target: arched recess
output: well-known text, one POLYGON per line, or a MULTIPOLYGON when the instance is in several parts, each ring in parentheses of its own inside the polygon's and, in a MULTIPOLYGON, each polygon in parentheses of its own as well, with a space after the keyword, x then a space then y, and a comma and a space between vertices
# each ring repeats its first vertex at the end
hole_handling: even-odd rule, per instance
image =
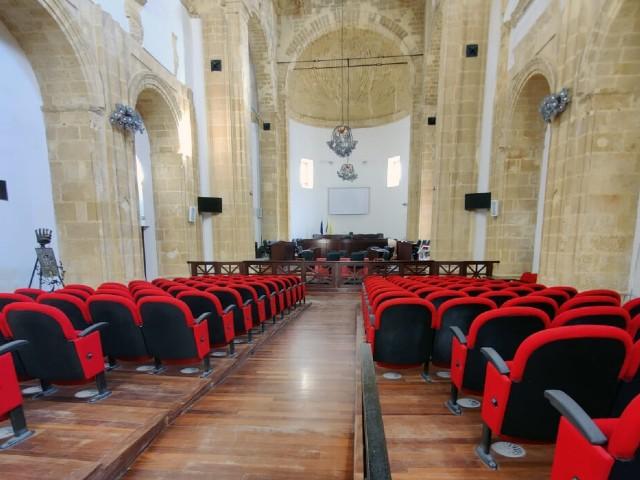
MULTIPOLYGON (((584 155, 579 155, 581 188, 567 200, 578 204, 579 213, 575 242, 574 275, 582 289, 592 285, 628 291, 630 273, 638 275, 637 258, 633 258, 635 236, 636 250, 640 240, 635 233, 640 189, 640 76, 640 3, 635 0, 608 1, 600 17, 610 22, 596 29, 594 40, 598 42, 585 52, 582 68, 578 73, 580 94, 584 96, 582 108, 582 131, 575 134, 578 141, 584 141, 584 155)), ((640 279, 636 279, 634 288, 638 288, 640 279)))
POLYGON ((56 0, 0 0, 0 20, 16 40, 27 57, 36 76, 42 99, 42 111, 44 116, 53 199, 61 258, 67 272, 66 281, 95 283, 103 279, 113 270, 118 258, 114 253, 118 246, 110 242, 102 222, 101 200, 95 177, 101 175, 104 167, 103 150, 96 147, 100 143, 101 127, 105 122, 102 84, 96 63, 78 30, 78 24, 67 2, 56 0))
POLYGON ((518 275, 525 271, 531 271, 534 255, 534 241, 538 214, 541 166, 545 142, 545 124, 537 110, 542 98, 550 93, 550 87, 546 77, 535 71, 527 76, 517 94, 511 111, 504 124, 503 136, 503 146, 494 160, 491 170, 490 190, 493 198, 499 201, 499 216, 490 218, 487 228, 487 258, 500 258, 499 271, 500 275, 518 275))
POLYGON ((188 207, 195 204, 195 199, 191 195, 189 186, 194 180, 191 175, 181 151, 178 110, 165 85, 161 81, 146 76, 143 81, 137 83, 138 92, 135 108, 142 116, 149 140, 151 171, 153 187, 153 204, 155 215, 155 237, 158 265, 158 276, 171 276, 184 275, 187 262, 196 242, 197 232, 195 226, 188 221, 188 207))

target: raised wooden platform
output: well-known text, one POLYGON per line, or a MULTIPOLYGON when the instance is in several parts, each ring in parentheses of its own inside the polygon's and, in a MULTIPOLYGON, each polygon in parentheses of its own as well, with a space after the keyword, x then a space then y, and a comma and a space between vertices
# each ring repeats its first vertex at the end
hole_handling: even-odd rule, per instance
POLYGON ((481 426, 480 409, 465 409, 462 416, 453 416, 444 405, 449 395, 450 381, 434 379, 434 383, 427 384, 420 376, 421 369, 396 370, 404 375, 398 380, 386 380, 382 375, 389 370, 377 367, 376 374, 393 480, 422 480, 426 479, 449 480, 467 479, 480 480, 538 480, 549 478, 554 445, 539 445, 520 443, 526 450, 526 457, 517 459, 511 459, 495 454, 500 469, 493 471, 484 466, 476 456, 473 450, 480 440, 481 426))
MULTIPOLYGON (((26 398, 24 404, 29 428, 35 431, 35 435, 21 444, 0 453, 0 478, 13 480, 50 478, 63 479, 114 479, 122 475, 136 458, 164 429, 215 385, 221 382, 289 321, 298 316, 307 306, 298 308, 274 325, 269 323, 264 334, 256 335, 252 344, 236 345, 236 354, 232 357, 212 358, 213 374, 207 378, 200 378, 198 374, 184 375, 178 371, 185 366, 170 366, 167 371, 159 375, 138 372, 134 369, 140 364, 123 364, 120 368, 107 373, 107 379, 112 395, 105 400, 92 404, 74 398, 74 393, 83 388, 92 388, 92 385, 68 387, 62 387, 51 397, 34 399, 26 398)), ((0 426, 9 425, 5 420, 0 426)))
POLYGON ((127 478, 138 479, 261 479, 278 480, 291 479, 322 480, 351 478, 353 470, 353 432, 355 369, 355 315, 357 296, 350 294, 314 295, 312 307, 301 317, 284 328, 268 343, 258 348, 246 363, 197 402, 189 411, 182 415, 143 453, 132 467, 127 478))

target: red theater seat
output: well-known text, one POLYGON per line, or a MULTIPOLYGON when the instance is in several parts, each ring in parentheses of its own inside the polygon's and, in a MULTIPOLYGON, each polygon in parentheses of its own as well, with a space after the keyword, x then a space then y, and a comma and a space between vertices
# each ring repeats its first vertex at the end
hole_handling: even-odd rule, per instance
POLYGON ((507 301, 515 298, 519 298, 517 294, 514 292, 503 290, 499 290, 497 291, 492 291, 480 294, 478 297, 481 298, 486 298, 492 301, 499 307, 503 305, 507 301))
POLYGON ((4 450, 20 443, 32 435, 34 433, 28 430, 22 406, 23 401, 20 388, 14 367, 12 353, 24 347, 28 343, 23 340, 17 340, 0 346, 0 421, 10 418, 13 434, 11 438, 0 445, 0 450, 4 450))
POLYGON ((251 330, 253 326, 251 307, 249 304, 245 304, 239 292, 233 289, 226 287, 213 286, 206 289, 206 293, 213 294, 220 302, 222 307, 226 312, 229 308, 233 313, 234 325, 234 332, 236 337, 244 334, 248 335, 248 342, 252 342, 252 334, 251 330))
POLYGON ((81 284, 66 284, 63 288, 68 289, 80 290, 84 291, 91 295, 95 293, 95 290, 91 287, 87 285, 81 284))
POLYGON ((451 354, 453 335, 451 327, 457 327, 463 334, 467 334, 472 323, 479 315, 490 310, 497 308, 494 302, 488 299, 468 297, 466 298, 455 298, 445 302, 438 308, 436 318, 434 325, 435 332, 432 359, 432 364, 448 367, 451 365, 451 354))
POLYGON ((553 287, 537 291, 535 291, 529 295, 534 296, 540 296, 550 298, 552 298, 558 305, 560 307, 568 300, 572 297, 565 289, 562 289, 553 287))
POLYGON ((85 302, 81 299, 75 296, 64 293, 56 293, 43 294, 39 296, 37 302, 41 304, 52 306, 62 311, 71 322, 76 330, 83 330, 93 323, 89 311, 85 302))
POLYGON ((191 311, 194 317, 198 317, 208 312, 212 314, 207 318, 210 346, 215 347, 228 346, 230 355, 234 353, 234 347, 233 340, 235 336, 234 329, 233 311, 234 307, 229 305, 225 310, 217 297, 210 293, 194 290, 178 293, 178 299, 186 304, 191 311))
POLYGON ((17 302, 32 302, 34 301, 32 297, 26 295, 13 293, 0 293, 0 313, 6 305, 17 302))
POLYGON ((490 452, 492 434, 537 441, 552 441, 557 433, 559 414, 544 400, 544 390, 561 389, 581 403, 589 414, 596 417, 608 416, 614 403, 619 380, 625 372, 624 366, 632 344, 629 335, 621 329, 607 326, 580 325, 569 328, 552 328, 535 333, 522 342, 516 352, 513 361, 506 363, 494 349, 483 347, 482 351, 488 361, 482 406, 483 430, 481 444, 475 449, 478 456, 489 468, 496 469, 497 465, 490 452))
POLYGON ((98 390, 98 394, 88 399, 91 403, 110 396, 104 373, 104 357, 98 330, 108 326, 104 323, 95 323, 81 331, 76 331, 71 322, 62 311, 49 305, 33 303, 15 303, 5 307, 4 313, 13 338, 17 340, 25 340, 29 342, 19 353, 27 373, 31 377, 40 379, 44 395, 52 394, 55 390, 51 385, 58 383, 84 383, 95 379, 98 390))
POLYGON ((613 306, 592 306, 568 310, 562 313, 558 313, 552 322, 550 327, 556 327, 580 325, 604 325, 616 327, 626 330, 629 330, 630 320, 628 312, 621 307, 613 306))
POLYGON ((640 298, 635 298, 626 302, 623 306, 629 313, 631 317, 632 318, 633 318, 640 314, 640 298))
POLYGON ((569 310, 579 308, 594 306, 619 306, 619 301, 610 296, 599 296, 595 295, 581 296, 580 294, 564 302, 560 308, 559 307, 558 313, 562 313, 569 310))
POLYGON ((488 311, 479 315, 471 324, 467 336, 457 327, 451 327, 454 334, 452 348, 451 369, 452 391, 451 399, 447 402, 447 406, 452 413, 459 415, 463 412, 457 403, 458 391, 463 389, 476 393, 481 393, 484 388, 487 361, 482 353, 481 349, 485 347, 493 348, 504 360, 512 360, 520 344, 531 335, 548 327, 550 322, 548 316, 540 310, 529 307, 506 307, 488 311))
POLYGON ((158 373, 163 370, 162 361, 181 363, 186 363, 202 361, 204 370, 203 376, 208 376, 211 372, 209 353, 210 353, 210 346, 207 317, 211 314, 207 312, 195 319, 185 303, 174 298, 167 294, 167 296, 150 296, 142 298, 138 305, 142 321, 142 329, 148 351, 154 358, 156 368, 153 373, 158 373))
POLYGON ((60 289, 55 291, 54 293, 63 293, 65 294, 74 296, 78 298, 83 301, 86 301, 92 294, 82 289, 77 289, 65 287, 65 288, 60 289))
POLYGON ((19 288, 14 291, 14 293, 24 295, 36 300, 38 296, 44 293, 47 293, 43 290, 34 288, 19 288))
POLYGON ((558 307, 556 301, 549 297, 531 296, 525 296, 506 301, 502 306, 505 307, 514 307, 519 306, 536 308, 546 313, 551 320, 555 317, 558 307))
POLYGON ((551 475, 551 480, 577 479, 582 480, 634 480, 640 478, 640 396, 636 397, 621 414, 618 418, 603 418, 592 420, 592 416, 581 407, 579 402, 574 401, 571 396, 560 390, 547 390, 544 395, 562 416, 559 427, 551 475))
POLYGON ((577 293, 575 297, 596 296, 602 297, 603 296, 612 298, 616 300, 616 305, 620 305, 621 301, 621 298, 619 293, 613 290, 607 289, 594 289, 590 290, 587 290, 577 293))
POLYGON ((142 321, 138 308, 132 299, 119 295, 99 294, 91 297, 86 304, 94 321, 107 323, 109 327, 100 332, 104 352, 108 359, 110 368, 116 367, 116 359, 127 360, 146 360, 150 358, 150 354, 147 349, 142 331, 142 321))
POLYGON ((367 333, 367 340, 371 345, 373 356, 373 360, 382 364, 398 367, 404 366, 409 367, 423 364, 427 365, 429 360, 433 336, 432 321, 435 315, 435 310, 431 304, 417 297, 393 299, 383 302, 376 311, 374 323, 367 333))
POLYGON ((637 341, 632 348, 623 378, 620 383, 615 405, 612 411, 613 416, 619 416, 626 407, 636 396, 640 395, 640 341, 637 341))

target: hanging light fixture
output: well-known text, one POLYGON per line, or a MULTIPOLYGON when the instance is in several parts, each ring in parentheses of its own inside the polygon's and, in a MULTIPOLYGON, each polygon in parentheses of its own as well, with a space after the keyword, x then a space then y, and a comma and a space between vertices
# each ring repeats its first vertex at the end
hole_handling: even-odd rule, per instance
MULTIPOLYGON (((348 124, 349 122, 349 98, 350 88, 349 62, 347 59, 347 100, 346 104, 347 114, 347 123, 344 122, 344 111, 345 107, 344 96, 344 65, 341 69, 341 96, 342 100, 341 109, 341 124, 334 128, 332 133, 331 140, 326 143, 332 151, 341 158, 346 158, 346 160, 337 172, 338 177, 346 181, 354 181, 357 177, 355 170, 354 165, 349 162, 350 155, 355 148, 358 142, 353 139, 352 131, 348 124)), ((341 5, 341 57, 340 61, 344 63, 344 0, 341 5)))

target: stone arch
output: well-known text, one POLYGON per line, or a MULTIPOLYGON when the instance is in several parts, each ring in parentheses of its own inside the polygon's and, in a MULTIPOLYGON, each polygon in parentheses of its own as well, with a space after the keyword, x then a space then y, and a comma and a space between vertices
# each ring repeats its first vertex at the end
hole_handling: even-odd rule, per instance
MULTIPOLYGON (((418 52, 419 46, 412 40, 407 31, 396 22, 390 18, 377 12, 366 13, 357 7, 347 6, 344 11, 345 27, 351 27, 372 30, 386 37, 395 39, 405 55, 418 52)), ((297 31, 284 50, 285 54, 295 61, 308 46, 317 39, 338 29, 335 25, 340 25, 340 15, 336 12, 328 12, 321 16, 310 20, 297 31)))
POLYGON ((267 41, 265 30, 260 18, 254 14, 249 17, 248 24, 248 28, 250 59, 254 65, 256 72, 256 80, 258 91, 258 97, 259 111, 270 112, 275 108, 276 102, 276 83, 275 60, 274 48, 272 43, 267 41))
POLYGON ((576 168, 581 180, 580 194, 572 196, 580 214, 577 218, 574 260, 576 265, 575 277, 582 279, 581 287, 595 285, 627 291, 640 191, 640 68, 640 3, 634 0, 615 0, 606 4, 599 16, 601 20, 593 33, 594 44, 586 50, 578 77, 586 77, 579 84, 581 98, 578 123, 579 130, 569 140, 581 145, 584 153, 578 152, 576 168), (590 258, 587 262, 580 258, 590 258))
POLYGON ((51 174, 53 198, 61 257, 68 273, 66 280, 76 282, 94 282, 107 274, 111 267, 102 252, 111 248, 103 232, 100 192, 96 186, 96 177, 103 174, 104 164, 101 150, 95 148, 101 136, 105 117, 102 82, 95 60, 80 33, 80 22, 68 3, 58 0, 24 0, 20 2, 0 0, 0 20, 17 41, 29 60, 38 81, 43 103, 42 109, 46 126, 47 147, 51 174))
POLYGON ((131 98, 135 99, 135 107, 142 117, 149 137, 153 191, 153 201, 155 212, 155 233, 158 262, 158 275, 163 276, 175 276, 184 274, 185 263, 190 259, 191 247, 197 234, 196 230, 188 220, 188 208, 195 203, 189 192, 188 184, 193 181, 190 174, 186 157, 182 155, 179 128, 181 117, 175 98, 166 84, 152 74, 141 74, 134 79, 130 88, 131 98))
POLYGON ((490 189, 492 196, 500 201, 500 212, 498 217, 490 219, 487 232, 488 257, 500 259, 500 275, 517 275, 532 268, 534 253, 534 243, 540 182, 540 171, 546 126, 538 112, 538 107, 542 98, 551 92, 550 84, 546 76, 537 68, 532 68, 514 81, 514 99, 504 122, 502 146, 493 162, 490 189))

